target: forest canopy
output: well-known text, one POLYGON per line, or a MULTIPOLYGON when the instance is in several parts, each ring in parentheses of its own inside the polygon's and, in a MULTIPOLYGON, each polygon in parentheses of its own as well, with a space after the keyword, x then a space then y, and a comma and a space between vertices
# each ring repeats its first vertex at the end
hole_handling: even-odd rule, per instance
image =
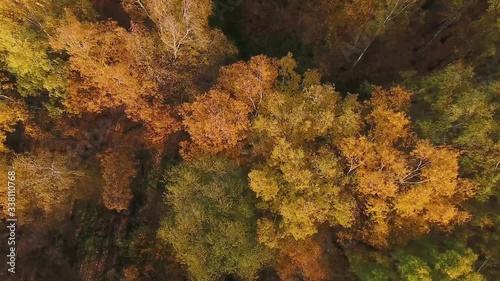
POLYGON ((1 249, 14 247, 15 272, 1 270, 0 280, 121 280, 125 281, 146 280, 284 280, 320 281, 341 280, 381 281, 394 280, 500 280, 500 0, 443 1, 427 0, 266 0, 0 0, 0 161, 3 183, 0 192, 0 220, 5 223, 15 219, 15 244, 3 240, 1 249))

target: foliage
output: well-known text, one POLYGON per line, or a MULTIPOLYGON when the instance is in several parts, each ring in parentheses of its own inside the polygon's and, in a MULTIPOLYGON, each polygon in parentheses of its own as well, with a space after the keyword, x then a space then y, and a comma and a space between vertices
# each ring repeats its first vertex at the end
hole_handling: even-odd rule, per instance
POLYGON ((417 108, 421 109, 413 114, 416 120, 415 125, 417 132, 423 137, 428 138, 435 144, 449 144, 461 150, 461 174, 474 180, 481 185, 478 198, 485 200, 490 196, 498 193, 500 177, 497 164, 500 158, 500 145, 499 141, 500 131, 498 119, 498 109, 499 89, 498 82, 484 83, 477 82, 474 77, 473 69, 462 64, 457 64, 449 67, 438 73, 429 76, 419 81, 408 81, 416 91, 417 108))
POLYGON ((401 251, 397 252, 394 256, 398 263, 398 272, 403 280, 485 280, 483 276, 474 269, 474 264, 478 257, 471 249, 456 241, 451 240, 440 245, 427 239, 422 239, 412 243, 407 247, 401 251))
POLYGON ((137 64, 136 54, 128 43, 127 39, 130 35, 122 28, 111 22, 97 23, 81 22, 73 14, 68 14, 64 25, 57 29, 57 35, 50 43, 56 49, 66 51, 70 56, 68 68, 73 72, 74 76, 68 89, 68 97, 64 102, 67 112, 80 115, 86 112, 95 113, 123 108, 128 117, 133 121, 142 122, 150 132, 150 137, 153 142, 163 141, 168 134, 177 129, 177 121, 173 118, 171 106, 165 105, 154 81, 149 80, 147 75, 137 64))
POLYGON ((19 1, 0 1, 0 23, 2 27, 0 34, 0 57, 2 61, 2 68, 15 75, 17 89, 22 96, 34 96, 47 95, 51 98, 46 107, 52 110, 56 102, 65 98, 67 83, 63 59, 51 49, 48 40, 61 19, 64 9, 72 10, 81 17, 92 18, 92 12, 89 2, 68 0, 62 1, 45 0, 41 1, 33 1, 23 0, 19 1))
POLYGON ((103 202, 108 209, 120 211, 128 209, 128 206, 132 197, 132 193, 130 187, 133 179, 136 175, 137 171, 130 157, 132 156, 123 151, 118 151, 108 150, 100 157, 103 179, 104 179, 103 202))
POLYGON ((251 109, 248 105, 231 97, 227 92, 214 90, 204 95, 199 97, 192 103, 184 105, 182 114, 184 118, 183 123, 190 135, 195 148, 188 148, 192 154, 194 150, 199 150, 211 153, 234 150, 239 142, 244 139, 249 128, 249 116, 251 109))
POLYGON ((190 274, 194 280, 215 280, 222 276, 233 275, 238 276, 243 279, 255 279, 258 270, 267 264, 270 256, 266 249, 256 241, 256 211, 253 205, 254 198, 248 189, 240 168, 230 161, 223 158, 211 157, 203 157, 190 164, 183 163, 169 171, 166 178, 168 182, 167 187, 166 200, 172 207, 172 211, 162 223, 157 236, 172 245, 178 258, 187 265, 190 274))
POLYGON ((83 171, 68 169, 68 158, 63 154, 44 151, 34 153, 21 155, 15 155, 12 160, 12 170, 16 172, 16 213, 22 224, 28 224, 36 219, 40 220, 57 221, 66 217, 71 213, 72 206, 77 196, 77 191, 76 189, 85 176, 83 171))
POLYGON ((404 241, 426 234, 434 227, 449 229, 456 223, 462 223, 469 218, 469 214, 460 208, 460 203, 474 195, 474 184, 458 177, 458 152, 446 147, 435 147, 423 140, 415 139, 409 128, 410 121, 406 113, 410 105, 410 94, 402 88, 396 87, 386 91, 379 87, 374 87, 371 99, 365 103, 366 113, 360 111, 361 106, 352 95, 343 99, 330 86, 309 86, 292 94, 277 93, 268 99, 253 124, 251 141, 256 153, 266 158, 265 163, 256 166, 249 175, 250 186, 263 201, 261 208, 273 213, 275 217, 263 217, 260 226, 260 239, 271 247, 278 247, 279 240, 291 235, 295 240, 303 239, 315 233, 319 225, 326 223, 344 228, 352 239, 360 240, 376 247, 387 247, 391 236, 395 241, 404 241))
MULTIPOLYGON (((500 274, 500 163, 499 80, 500 4, 499 0, 441 1, 407 0, 270 1, 152 0, 0 0, 0 169, 16 172, 17 257, 25 280, 41 280, 234 280, 496 280, 500 274)), ((5 221, 10 201, 1 204, 0 219, 5 221)), ((12 201, 12 190, 2 189, 0 195, 12 201)), ((13 279, 1 272, 0 281, 13 279)))

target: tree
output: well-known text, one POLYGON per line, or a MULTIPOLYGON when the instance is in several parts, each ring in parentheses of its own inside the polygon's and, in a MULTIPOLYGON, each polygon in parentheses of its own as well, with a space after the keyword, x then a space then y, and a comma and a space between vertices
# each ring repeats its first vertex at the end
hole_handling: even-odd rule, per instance
POLYGON ((40 96, 47 95, 52 99, 46 104, 49 109, 55 109, 54 104, 65 97, 67 83, 63 60, 51 50, 48 40, 58 25, 64 8, 72 10, 80 16, 90 18, 92 9, 89 2, 83 1, 59 1, 46 0, 36 1, 18 0, 20 1, 0 1, 0 23, 2 27, 0 34, 0 57, 2 61, 2 68, 15 75, 17 89, 22 96, 40 96))
POLYGON ((185 104, 182 111, 183 123, 190 135, 194 147, 187 149, 190 151, 202 151, 210 153, 218 153, 222 151, 229 151, 234 150, 239 142, 246 138, 246 134, 249 129, 249 115, 251 108, 246 104, 231 97, 228 92, 213 90, 205 95, 197 97, 193 103, 185 104))
POLYGON ((157 0, 126 0, 121 3, 132 17, 133 27, 138 27, 147 32, 148 37, 157 40, 152 47, 157 50, 161 50, 155 60, 159 58, 167 72, 174 72, 164 78, 171 81, 180 78, 177 82, 186 88, 197 87, 193 80, 200 79, 201 76, 212 76, 211 72, 217 74, 216 68, 220 67, 228 57, 235 55, 237 51, 222 32, 209 24, 209 20, 212 14, 212 2, 207 0, 177 0, 173 1, 157 0), (177 76, 173 79, 172 75, 177 76))
POLYGON ((46 41, 42 40, 39 35, 26 27, 15 23, 6 18, 2 17, 2 24, 3 28, 0 32, 0 51, 3 64, 2 68, 12 73, 16 76, 16 82, 18 91, 24 96, 34 96, 41 95, 45 90, 53 98, 63 98, 66 82, 61 60, 52 60, 48 58, 47 51, 49 47, 46 41))
MULTIPOLYGON (((473 28, 468 36, 469 38, 467 41, 470 55, 467 56, 466 62, 472 66, 473 66, 477 75, 483 79, 494 79, 498 80, 500 74, 495 66, 497 65, 500 60, 498 48, 500 40, 500 26, 499 22, 500 16, 500 6, 498 0, 488 0, 488 7, 481 16, 474 22, 470 24, 473 28)), ((466 5, 475 6, 479 5, 478 1, 467 1, 459 4, 466 5)))
POLYGON ((44 221, 54 222, 64 218, 70 214, 74 200, 78 198, 76 188, 80 182, 84 179, 85 175, 81 170, 72 170, 68 168, 68 158, 63 154, 44 151, 36 151, 28 154, 15 155, 12 160, 12 170, 16 172, 16 214, 21 224, 29 224, 33 222, 44 221))
POLYGON ((356 261, 358 262, 353 262, 352 267, 352 271, 357 275, 360 280, 365 281, 383 281, 388 280, 389 276, 387 272, 387 269, 379 264, 375 263, 365 263, 362 261, 356 261))
POLYGON ((333 275, 334 267, 330 259, 330 253, 327 253, 323 244, 323 235, 314 235, 302 240, 297 241, 292 238, 288 239, 277 251, 279 252, 276 269, 278 274, 282 280, 293 280, 299 276, 306 280, 312 281, 333 280, 337 277, 333 275))
POLYGON ((253 111, 257 111, 260 104, 265 97, 273 93, 273 86, 278 75, 278 69, 277 62, 274 60, 264 56, 256 56, 251 58, 249 62, 239 62, 226 67, 222 68, 220 76, 218 80, 218 86, 225 90, 229 91, 233 95, 235 99, 245 103, 252 108, 253 111))
POLYGON ((461 174, 472 179, 480 185, 478 198, 484 201, 490 196, 499 193, 500 174, 498 175, 498 162, 500 158, 500 145, 498 137, 500 130, 498 119, 498 82, 480 83, 475 81, 473 69, 462 64, 455 64, 442 71, 418 80, 409 78, 407 83, 415 92, 416 105, 413 113, 417 133, 421 136, 429 139, 436 144, 446 144, 454 146, 462 151, 461 160, 461 174))
POLYGON ((426 233, 433 227, 449 228, 456 223, 461 223, 469 218, 469 214, 459 208, 459 204, 474 195, 475 187, 471 182, 458 178, 458 153, 448 147, 434 147, 426 141, 412 138, 409 126, 410 122, 404 110, 409 107, 410 94, 402 88, 393 88, 388 91, 375 87, 371 99, 366 103, 372 111, 365 117, 369 129, 367 134, 342 140, 339 149, 347 161, 348 167, 347 174, 354 185, 356 199, 364 202, 362 209, 368 220, 363 223, 366 228, 362 239, 375 247, 385 247, 391 234, 393 238, 405 234, 403 240, 414 238, 426 233), (398 229, 405 229, 405 233, 398 233, 398 229))
POLYGON ((128 117, 133 121, 143 123, 148 130, 150 139, 153 143, 163 141, 169 134, 177 129, 178 123, 172 115, 173 111, 172 107, 163 103, 163 97, 159 94, 157 86, 137 64, 136 54, 131 49, 127 39, 130 35, 122 28, 111 22, 99 23, 80 22, 75 16, 68 14, 64 25, 57 29, 57 36, 51 41, 51 45, 58 50, 64 50, 70 55, 68 67, 74 75, 68 88, 68 97, 64 102, 67 112, 78 115, 86 112, 99 113, 108 110, 123 108, 128 117))
POLYGON ((389 247, 389 239, 394 243, 403 243, 427 233, 433 228, 450 229, 454 224, 464 223, 470 216, 459 205, 474 194, 475 186, 466 180, 458 178, 458 152, 448 147, 435 147, 425 141, 415 138, 410 129, 410 121, 406 112, 410 106, 411 94, 399 86, 386 90, 374 86, 371 99, 361 106, 352 95, 342 100, 332 87, 316 85, 304 88, 292 94, 277 93, 265 101, 253 123, 250 141, 256 154, 266 161, 255 166, 249 175, 250 186, 263 201, 262 207, 272 214, 263 218, 260 223, 259 239, 271 247, 279 247, 280 241, 290 236, 299 241, 315 233, 319 225, 326 224, 342 228, 342 236, 361 241, 380 248, 389 247))
POLYGON ((415 121, 416 132, 421 136, 429 139, 436 144, 446 144, 461 150, 460 159, 460 175, 474 181, 478 185, 477 194, 467 205, 467 209, 473 214, 472 221, 468 228, 457 232, 456 235, 463 236, 463 241, 469 241, 467 245, 472 248, 480 255, 486 257, 483 272, 493 277, 497 274, 493 265, 499 261, 500 257, 496 254, 499 237, 495 234, 500 217, 497 212, 498 206, 497 199, 500 194, 499 183, 498 162, 500 158, 498 110, 498 81, 479 79, 471 67, 459 63, 448 67, 441 71, 419 79, 409 76, 406 83, 415 91, 415 106, 412 113, 415 121))
POLYGON ((432 281, 431 270, 429 266, 423 261, 419 258, 415 256, 411 255, 402 256, 399 260, 398 270, 403 280, 408 281, 420 281, 418 280, 427 281, 432 281))
POLYGON ((133 197, 131 189, 130 190, 132 181, 137 174, 137 170, 131 158, 130 152, 109 149, 100 156, 101 167, 104 184, 102 196, 103 202, 106 207, 111 210, 121 211, 128 209, 130 202, 133 197))
MULTIPOLYGON (((351 95, 343 101, 331 86, 313 86, 291 96, 278 93, 272 96, 263 107, 253 124, 251 140, 255 153, 265 157, 266 161, 263 165, 256 165, 249 175, 251 187, 264 202, 263 206, 282 218, 280 226, 285 233, 290 234, 296 239, 302 239, 315 233, 318 225, 327 221, 349 227, 354 220, 354 202, 352 197, 341 190, 342 170, 339 159, 326 138, 339 137, 351 130, 357 130, 359 119, 356 115, 356 106, 351 95)), ((263 225, 276 219, 273 218, 263 218, 263 225)), ((262 235, 261 239, 267 240, 266 235, 262 235)))
POLYGON ((155 24, 158 30, 162 42, 166 45, 174 60, 178 59, 182 52, 192 52, 207 48, 208 36, 209 36, 208 19, 212 11, 212 7, 210 2, 205 0, 178 0, 174 1, 152 0, 138 0, 138 4, 155 24))
POLYGON ((64 10, 71 10, 81 18, 84 19, 93 19, 95 15, 90 1, 65 0, 61 1, 47 0, 42 0, 35 2, 28 0, 19 0, 15 1, 3 1, 0 5, 0 12, 5 19, 8 19, 30 28, 36 32, 40 32, 47 36, 51 36, 53 31, 58 25, 61 18, 64 14, 64 10))
POLYGON ((184 104, 181 113, 183 123, 191 137, 191 143, 184 143, 184 156, 193 155, 197 153, 209 153, 213 154, 223 152, 235 156, 241 153, 242 142, 246 140, 250 125, 251 116, 255 116, 261 103, 273 93, 273 86, 278 76, 278 66, 275 60, 262 56, 252 57, 249 62, 239 62, 222 68, 217 83, 210 92, 195 98, 193 102, 184 104))
POLYGON ((364 39, 354 41, 352 45, 354 49, 347 51, 351 54, 355 54, 354 59, 352 63, 352 67, 355 67, 365 54, 368 48, 372 45, 376 38, 386 31, 391 24, 395 24, 395 19, 402 14, 405 15, 407 11, 417 7, 421 2, 417 0, 397 0, 367 1, 359 0, 354 3, 346 5, 345 18, 346 23, 352 21, 349 19, 354 19, 353 26, 358 26, 360 29, 355 38, 365 37, 364 39), (365 17, 368 18, 372 18, 373 20, 360 24, 356 24, 359 20, 363 21, 358 12, 360 8, 366 11, 372 10, 371 13, 372 17, 365 17), (372 2, 373 7, 363 4, 367 2, 372 2), (358 41, 361 45, 357 45, 358 41))
POLYGON ((442 244, 436 242, 428 238, 424 238, 411 243, 405 248, 395 251, 392 255, 397 264, 398 273, 403 280, 485 280, 483 276, 475 270, 474 265, 478 257, 472 250, 456 240, 449 240, 442 244))
POLYGON ((403 280, 407 281, 420 280, 470 280, 479 281, 486 280, 482 274, 477 271, 474 265, 479 256, 456 239, 449 238, 443 241, 441 236, 431 235, 431 236, 413 241, 407 245, 388 252, 381 252, 365 246, 359 245, 347 251, 351 271, 361 280, 369 281, 382 280, 403 280))
POLYGON ((183 163, 171 169, 166 175, 167 185, 166 202, 172 209, 168 216, 164 219, 158 231, 158 237, 172 245, 179 260, 186 265, 191 276, 196 280, 215 280, 223 276, 232 275, 245 279, 253 279, 259 270, 268 262, 270 255, 263 245, 258 243, 256 237, 256 213, 253 196, 247 187, 244 172, 233 163, 225 159, 213 157, 201 157, 189 164, 183 163))

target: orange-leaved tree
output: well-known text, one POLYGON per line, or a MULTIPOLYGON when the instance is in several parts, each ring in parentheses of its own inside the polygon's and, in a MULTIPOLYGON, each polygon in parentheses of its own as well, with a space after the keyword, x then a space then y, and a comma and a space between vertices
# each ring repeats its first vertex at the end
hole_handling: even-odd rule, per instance
POLYGON ((125 151, 109 149, 100 156, 101 168, 104 181, 104 184, 102 196, 103 202, 106 207, 111 210, 121 211, 127 209, 133 196, 131 189, 131 184, 137 173, 137 170, 134 163, 131 158, 130 154, 125 151))
POLYGON ((158 92, 157 86, 141 66, 137 64, 138 60, 136 50, 132 49, 128 37, 132 35, 124 29, 111 22, 98 23, 80 22, 74 15, 68 14, 64 25, 58 28, 56 36, 52 39, 51 44, 56 49, 66 51, 69 55, 69 69, 72 74, 72 78, 68 89, 68 97, 64 102, 67 112, 78 115, 85 112, 96 113, 114 109, 123 109, 129 118, 134 121, 143 123, 148 130, 151 141, 161 141, 172 132, 178 128, 178 123, 172 114, 173 110, 171 106, 165 105, 163 101, 164 97, 158 92))
POLYGON ((184 118, 183 123, 191 137, 192 145, 187 144, 185 154, 192 153, 199 150, 211 153, 218 153, 222 151, 230 151, 236 148, 238 142, 245 138, 250 125, 249 116, 251 109, 248 105, 231 97, 229 93, 221 90, 213 90, 206 94, 198 97, 193 103, 185 104, 183 108, 182 114, 184 118))
POLYGON ((197 153, 209 153, 213 154, 224 152, 234 155, 238 152, 242 141, 246 139, 249 130, 251 117, 256 115, 259 107, 265 98, 271 95, 278 75, 278 66, 275 60, 262 56, 252 57, 249 62, 239 62, 222 69, 217 85, 209 92, 196 98, 192 103, 185 103, 181 112, 184 126, 191 136, 191 143, 183 143, 185 156, 193 155, 197 153))

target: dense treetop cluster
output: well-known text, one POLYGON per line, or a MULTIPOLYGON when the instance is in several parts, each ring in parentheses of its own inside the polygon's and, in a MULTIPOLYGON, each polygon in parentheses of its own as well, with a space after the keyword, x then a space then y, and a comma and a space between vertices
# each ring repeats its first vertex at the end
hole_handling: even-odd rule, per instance
MULTIPOLYGON (((14 170, 17 175, 17 214, 19 221, 19 262, 24 280, 293 280, 316 281, 341 280, 381 281, 386 280, 500 280, 500 0, 443 1, 421 0, 210 1, 203 0, 0 0, 0 165, 3 171, 14 170)), ((0 201, 0 221, 7 218, 7 200, 0 201)))

